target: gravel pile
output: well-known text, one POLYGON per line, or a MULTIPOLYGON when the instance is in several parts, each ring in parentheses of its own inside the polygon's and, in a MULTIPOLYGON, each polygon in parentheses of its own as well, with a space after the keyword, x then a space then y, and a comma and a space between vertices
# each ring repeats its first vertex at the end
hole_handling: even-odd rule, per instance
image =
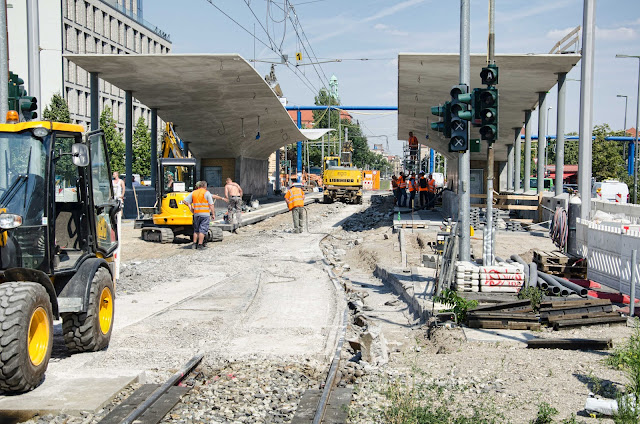
POLYGON ((371 206, 353 215, 346 221, 342 224, 342 228, 346 231, 359 232, 366 231, 384 226, 390 226, 392 222, 393 210, 393 199, 389 196, 385 196, 375 195, 371 197, 371 206))

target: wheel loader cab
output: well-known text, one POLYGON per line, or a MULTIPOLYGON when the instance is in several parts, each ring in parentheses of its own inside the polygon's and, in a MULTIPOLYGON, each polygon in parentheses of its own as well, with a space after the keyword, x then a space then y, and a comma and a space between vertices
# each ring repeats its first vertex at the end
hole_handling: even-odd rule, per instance
POLYGON ((50 357, 53 340, 53 318, 62 317, 65 343, 71 352, 103 349, 109 343, 113 319, 114 277, 118 265, 115 253, 118 246, 117 227, 116 223, 120 205, 114 198, 106 144, 101 131, 94 131, 83 137, 83 128, 77 125, 48 122, 25 122, 14 124, 0 124, 0 392, 20 392, 34 389, 42 379, 50 357), (17 352, 17 356, 5 361, 4 349, 17 352))

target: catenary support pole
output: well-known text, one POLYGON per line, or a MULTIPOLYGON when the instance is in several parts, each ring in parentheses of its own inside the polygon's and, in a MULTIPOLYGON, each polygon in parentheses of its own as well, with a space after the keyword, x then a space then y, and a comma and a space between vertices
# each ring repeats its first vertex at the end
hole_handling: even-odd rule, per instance
POLYGON ((521 167, 522 149, 522 145, 520 135, 522 127, 514 128, 514 142, 515 146, 514 161, 514 191, 517 193, 521 192, 522 187, 521 180, 521 167))
POLYGON ((157 108, 151 108, 150 127, 151 149, 151 183, 152 187, 156 188, 157 175, 158 151, 158 141, 157 108))
POLYGON ((9 73, 8 62, 8 40, 6 6, 7 8, 6 0, 0 0, 0 123, 5 123, 8 110, 8 77, 9 73))
POLYGON ((527 193, 531 190, 530 186, 531 174, 531 152, 532 154, 531 145, 531 120, 532 110, 525 110, 525 137, 524 170, 524 192, 527 193))
POLYGON ((125 93, 125 169, 126 177, 125 182, 126 188, 131 189, 132 187, 132 158, 133 152, 132 148, 133 124, 133 115, 132 94, 132 90, 126 90, 125 93))
POLYGON ((97 72, 90 72, 90 127, 91 131, 99 129, 99 77, 97 72))
POLYGON ((546 103, 546 92, 539 92, 538 113, 538 151, 537 174, 537 193, 540 194, 544 191, 545 165, 545 154, 547 141, 546 132, 546 112, 547 108, 546 103))
POLYGON ((275 152, 275 170, 274 175, 275 181, 275 186, 274 190, 277 192, 281 190, 280 178, 281 162, 280 157, 281 159, 282 149, 277 149, 275 152))
MULTIPOLYGON (((458 182, 459 218, 458 220, 460 232, 459 259, 462 261, 470 261, 470 191, 469 187, 470 177, 470 151, 460 152, 458 158, 458 171, 459 175, 458 182)), ((470 0, 460 0, 460 62, 459 79, 461 84, 470 85, 470 0)), ((469 137, 469 129, 467 129, 467 140, 469 137)))
POLYGON ((558 78, 557 116, 556 133, 556 143, 555 194, 559 195, 563 193, 564 167, 564 142, 565 120, 566 88, 565 79, 566 81, 566 73, 559 73, 558 78))
POLYGON ((27 0, 26 4, 27 18, 27 44, 28 66, 28 94, 36 98, 38 102, 36 111, 37 117, 42 117, 40 105, 44 102, 41 96, 40 57, 39 32, 39 7, 38 0, 27 0))
MULTIPOLYGON (((302 145, 302 141, 298 141, 296 145, 297 149, 297 156, 296 169, 298 182, 302 182, 302 151, 303 147, 302 145)), ((297 124, 298 128, 302 128, 301 117, 301 110, 297 110, 297 124)))
POLYGON ((584 219, 590 219, 590 208, 592 164, 592 124, 593 102, 593 86, 595 27, 595 16, 596 0, 584 0, 582 35, 581 83, 579 129, 580 140, 579 147, 578 188, 582 203, 580 217, 584 219))
POLYGON ((639 59, 638 88, 637 98, 636 117, 634 151, 633 159, 634 183, 634 204, 637 204, 638 182, 638 144, 638 135, 640 122, 640 57, 639 59))
POLYGON ((514 163, 515 159, 514 146, 513 144, 508 144, 507 147, 507 191, 514 191, 514 163))

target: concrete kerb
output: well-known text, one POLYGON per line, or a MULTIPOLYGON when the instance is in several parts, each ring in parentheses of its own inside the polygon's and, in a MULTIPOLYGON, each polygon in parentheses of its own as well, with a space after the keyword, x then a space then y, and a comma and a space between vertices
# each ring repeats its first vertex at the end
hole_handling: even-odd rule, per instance
POLYGON ((406 273, 401 270, 396 270, 388 269, 377 264, 373 274, 390 286, 407 304, 409 309, 420 322, 425 322, 432 316, 432 312, 436 306, 431 299, 427 299, 429 286, 433 287, 435 283, 435 279, 431 277, 425 277, 417 274, 417 269, 412 269, 410 273, 406 273), (425 292, 416 291, 416 285, 421 285, 425 283, 425 292), (425 296, 421 300, 419 296, 425 296))
POLYGON ((344 289, 343 283, 340 278, 333 271, 330 264, 324 258, 323 260, 324 268, 335 288, 338 299, 336 310, 332 323, 331 328, 340 328, 340 332, 332 331, 327 337, 327 346, 331 346, 331 349, 327 349, 325 360, 328 361, 331 359, 332 353, 338 349, 341 341, 345 339, 348 320, 348 308, 346 298, 346 293, 344 289))

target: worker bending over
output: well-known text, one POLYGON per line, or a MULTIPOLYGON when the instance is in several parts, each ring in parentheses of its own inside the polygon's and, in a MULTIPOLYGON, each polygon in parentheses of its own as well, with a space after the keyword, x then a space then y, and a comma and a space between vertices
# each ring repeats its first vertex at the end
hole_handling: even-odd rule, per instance
POLYGON ((301 183, 297 182, 297 178, 292 178, 293 185, 286 193, 284 197, 288 207, 292 214, 294 229, 294 233, 302 233, 302 213, 304 205, 304 192, 301 183))
POLYGON ((189 208, 193 214, 193 225, 194 229, 192 249, 200 249, 204 248, 204 239, 209 229, 210 219, 215 216, 214 202, 214 198, 221 200, 226 200, 218 195, 210 193, 207 189, 207 181, 200 181, 196 183, 196 189, 186 197, 183 201, 189 208))

